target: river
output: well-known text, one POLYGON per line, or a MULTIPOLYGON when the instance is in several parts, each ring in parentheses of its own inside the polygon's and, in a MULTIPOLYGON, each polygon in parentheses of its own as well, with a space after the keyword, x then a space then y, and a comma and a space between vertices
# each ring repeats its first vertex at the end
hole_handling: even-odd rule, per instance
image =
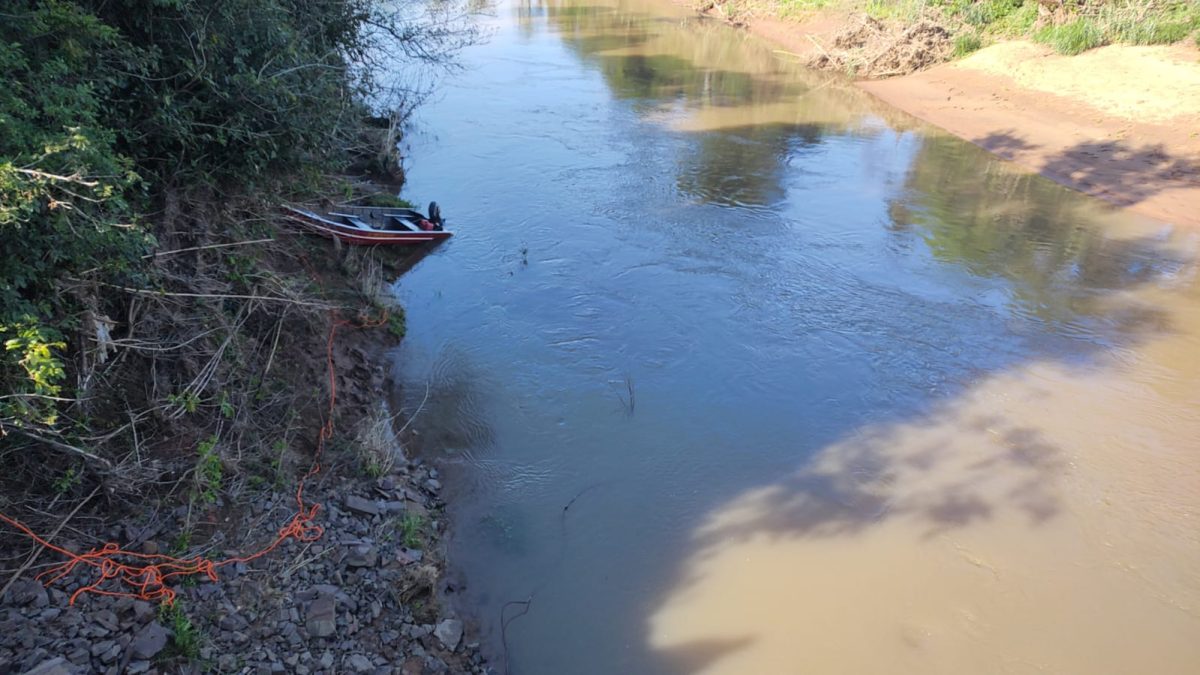
POLYGON ((496 665, 517 675, 684 673, 1200 673, 1200 287, 1195 276, 1200 234, 1114 211, 899 114, 828 74, 808 73, 752 37, 653 0, 501 2, 482 20, 490 34, 422 113, 412 144, 407 194, 438 200, 457 235, 398 282, 410 329, 394 364, 424 454, 441 462, 445 474, 458 611, 477 619, 496 665))

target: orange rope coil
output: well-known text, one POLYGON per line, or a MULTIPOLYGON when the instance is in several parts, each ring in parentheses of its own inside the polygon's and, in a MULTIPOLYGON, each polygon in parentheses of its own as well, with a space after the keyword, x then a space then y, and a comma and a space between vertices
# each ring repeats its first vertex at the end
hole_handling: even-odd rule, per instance
MULTIPOLYGON (((356 324, 334 318, 327 341, 327 360, 330 395, 326 421, 319 431, 312 466, 300 480, 295 494, 297 511, 269 545, 250 555, 215 561, 201 557, 181 558, 158 554, 148 554, 125 550, 112 542, 82 554, 77 554, 53 544, 22 523, 2 513, 0 519, 44 547, 68 559, 40 573, 35 578, 47 587, 71 575, 81 566, 91 567, 97 575, 91 583, 76 590, 69 599, 72 606, 81 595, 88 594, 136 599, 172 605, 178 593, 166 583, 173 578, 203 574, 213 581, 218 581, 217 569, 232 564, 250 562, 268 554, 289 539, 305 542, 315 542, 323 536, 324 528, 314 522, 321 507, 319 503, 306 504, 304 497, 306 481, 321 472, 320 460, 326 443, 334 433, 334 413, 337 395, 333 351, 334 341, 338 327, 356 324)), ((387 321, 386 312, 380 320, 361 322, 358 327, 379 326, 387 321)))

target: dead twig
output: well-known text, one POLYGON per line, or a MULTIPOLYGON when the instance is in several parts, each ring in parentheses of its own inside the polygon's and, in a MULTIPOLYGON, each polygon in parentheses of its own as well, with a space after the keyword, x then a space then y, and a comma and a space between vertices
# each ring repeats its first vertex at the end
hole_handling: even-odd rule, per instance
POLYGON ((23 430, 11 427, 5 427, 6 433, 15 433, 45 444, 60 450, 71 452, 79 455, 102 465, 107 469, 111 470, 113 466, 109 460, 77 447, 23 430))
POLYGON ((142 256, 143 259, 163 257, 180 253, 221 248, 274 242, 275 238, 265 238, 261 239, 208 245, 191 247, 158 252, 142 256))
MULTIPOLYGON (((30 554, 24 563, 13 573, 5 584, 0 590, 0 599, 4 596, 13 583, 33 565, 44 550, 44 546, 37 546, 30 554)), ((101 489, 101 485, 98 484, 87 497, 82 500, 57 526, 44 540, 51 542, 84 505, 90 501, 101 489)))

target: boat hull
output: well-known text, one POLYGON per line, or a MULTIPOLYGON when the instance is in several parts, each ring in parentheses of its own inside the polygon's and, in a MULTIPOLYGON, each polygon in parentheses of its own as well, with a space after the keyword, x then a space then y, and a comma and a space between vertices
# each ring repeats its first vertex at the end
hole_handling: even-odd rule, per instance
POLYGON ((370 245, 415 246, 443 241, 454 235, 451 231, 435 230, 430 231, 380 230, 358 227, 338 222, 313 212, 291 207, 284 207, 284 217, 290 222, 300 226, 309 232, 328 238, 336 239, 349 245, 370 245))

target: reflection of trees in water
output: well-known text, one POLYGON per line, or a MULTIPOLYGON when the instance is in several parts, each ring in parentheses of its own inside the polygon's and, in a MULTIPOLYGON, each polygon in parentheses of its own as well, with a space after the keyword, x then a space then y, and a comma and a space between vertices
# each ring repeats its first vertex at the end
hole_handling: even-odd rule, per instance
POLYGON ((682 193, 698 197, 706 201, 728 205, 767 205, 783 200, 786 191, 782 186, 787 158, 801 148, 818 145, 823 135, 822 128, 814 125, 768 124, 707 132, 698 137, 691 153, 682 161, 676 184, 682 193))
POLYGON ((888 205, 892 228, 898 237, 919 237, 937 259, 959 265, 976 276, 1003 279, 1011 283, 1013 298, 1022 309, 1046 321, 1065 322, 1102 311, 1098 303, 1108 291, 1124 289, 1172 274, 1183 264, 1155 239, 1117 239, 1106 237, 1101 228, 1086 225, 1085 199, 1035 174, 1012 172, 980 150, 951 137, 926 137, 907 174, 904 192, 888 205))
POLYGON ((732 41, 728 33, 699 19, 679 22, 655 21, 645 13, 625 8, 575 4, 560 1, 536 4, 526 3, 520 13, 532 15, 544 11, 549 21, 566 45, 582 57, 596 64, 617 97, 662 101, 683 100, 700 105, 738 105, 777 100, 784 95, 785 85, 776 77, 757 77, 751 73, 777 74, 779 64, 766 52, 758 53, 732 41))
MULTIPOLYGON (((530 15, 542 11, 567 46, 589 62, 594 63, 615 96, 656 107, 664 103, 682 103, 690 108, 754 108, 779 102, 798 89, 783 73, 784 65, 764 50, 748 49, 720 26, 697 20, 677 22, 652 21, 646 14, 627 9, 553 2, 526 5, 521 13, 530 15)), ((786 159, 796 144, 815 145, 821 136, 818 126, 771 122, 700 133, 678 164, 677 186, 681 192, 713 203, 765 205, 779 201, 784 195, 782 184, 786 159)))

